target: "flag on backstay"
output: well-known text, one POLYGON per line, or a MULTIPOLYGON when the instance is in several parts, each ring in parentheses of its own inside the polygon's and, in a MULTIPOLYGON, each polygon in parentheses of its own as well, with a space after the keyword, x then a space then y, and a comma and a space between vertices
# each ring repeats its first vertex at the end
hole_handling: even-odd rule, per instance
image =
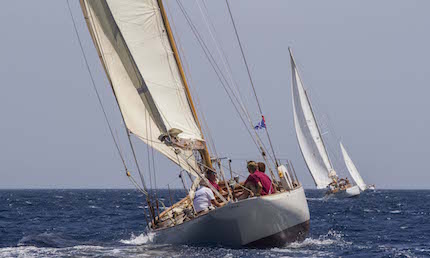
POLYGON ((264 116, 262 116, 262 120, 255 126, 254 127, 255 130, 266 128, 266 125, 264 116))

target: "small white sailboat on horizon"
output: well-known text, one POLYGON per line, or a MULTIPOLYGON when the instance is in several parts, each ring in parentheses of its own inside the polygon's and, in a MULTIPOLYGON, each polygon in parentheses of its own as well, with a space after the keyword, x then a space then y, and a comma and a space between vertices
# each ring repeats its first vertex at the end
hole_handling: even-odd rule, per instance
POLYGON ((340 179, 335 171, 329 156, 322 136, 309 99, 300 77, 292 52, 291 48, 289 48, 292 73, 292 92, 294 120, 295 129, 298 142, 301 152, 310 173, 318 189, 327 189, 326 196, 351 197, 361 194, 358 185, 352 186, 347 179, 340 179))

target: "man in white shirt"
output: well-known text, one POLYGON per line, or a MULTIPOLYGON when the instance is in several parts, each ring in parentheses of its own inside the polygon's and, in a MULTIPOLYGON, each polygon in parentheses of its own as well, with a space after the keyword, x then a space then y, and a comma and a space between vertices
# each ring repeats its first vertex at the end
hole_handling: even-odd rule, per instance
POLYGON ((213 209, 213 206, 219 207, 223 207, 224 203, 219 203, 216 199, 211 189, 204 184, 202 184, 199 189, 195 192, 195 195, 193 203, 195 211, 199 214, 200 213, 202 213, 211 209, 213 209))

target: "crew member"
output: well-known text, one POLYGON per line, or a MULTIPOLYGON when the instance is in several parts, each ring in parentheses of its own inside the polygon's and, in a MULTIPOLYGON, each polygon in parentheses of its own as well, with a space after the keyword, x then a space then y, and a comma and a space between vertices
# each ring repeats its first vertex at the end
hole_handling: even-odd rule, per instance
POLYGON ((206 212, 212 209, 214 209, 214 206, 218 207, 222 207, 225 203, 219 203, 216 199, 212 190, 203 182, 201 182, 200 187, 195 193, 195 197, 194 198, 193 203, 195 211, 199 214, 206 212))
MULTIPOLYGON (((273 192, 273 188, 272 183, 269 177, 265 174, 257 170, 258 164, 253 161, 249 161, 247 165, 247 169, 250 174, 244 183, 245 188, 247 188, 252 191, 252 195, 260 196, 261 195, 267 195, 272 193, 273 192)), ((249 191, 245 191, 242 195, 237 198, 241 200, 245 199, 251 194, 249 191)))

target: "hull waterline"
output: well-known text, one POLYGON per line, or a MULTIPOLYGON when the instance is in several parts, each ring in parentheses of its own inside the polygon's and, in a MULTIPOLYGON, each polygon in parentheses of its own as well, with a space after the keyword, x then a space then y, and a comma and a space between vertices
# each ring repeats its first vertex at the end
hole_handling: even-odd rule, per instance
POLYGON ((310 218, 308 206, 303 188, 301 187, 291 191, 273 194, 268 196, 260 197, 254 197, 230 204, 194 219, 172 227, 153 231, 155 234, 154 239, 154 243, 212 245, 220 245, 234 247, 248 246, 265 247, 281 246, 286 243, 304 239, 307 235, 309 231, 309 220, 310 218))

